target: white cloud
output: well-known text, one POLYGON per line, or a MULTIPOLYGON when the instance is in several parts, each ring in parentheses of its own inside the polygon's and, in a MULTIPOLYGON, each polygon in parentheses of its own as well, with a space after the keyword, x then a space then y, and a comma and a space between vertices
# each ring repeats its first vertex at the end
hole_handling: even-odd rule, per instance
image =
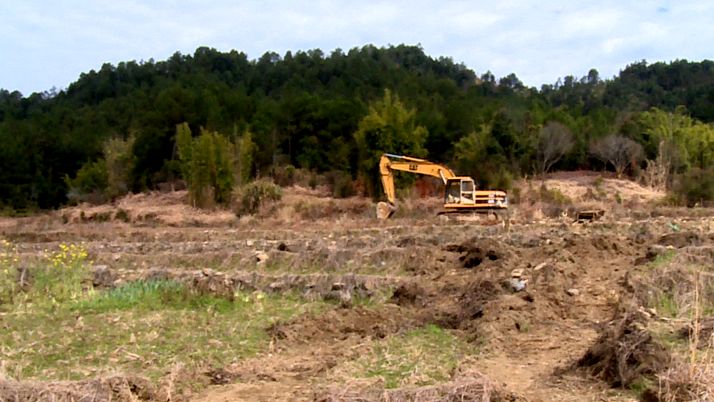
POLYGON ((612 53, 622 47, 625 41, 622 37, 616 37, 614 38, 609 38, 603 41, 601 47, 604 53, 608 54, 612 53))
POLYGON ((528 85, 552 83, 564 75, 585 75, 590 68, 597 68, 603 77, 611 77, 628 63, 644 59, 653 61, 683 58, 698 60, 711 56, 710 45, 714 39, 714 31, 710 29, 714 3, 691 0, 672 2, 666 0, 647 2, 609 0, 596 2, 558 0, 538 4, 524 0, 484 1, 387 0, 343 1, 227 1, 112 0, 86 1, 61 0, 55 1, 26 0, 14 2, 5 1, 0 16, 0 87, 20 90, 24 93, 66 86, 83 72, 98 68, 105 62, 115 63, 127 60, 165 59, 176 51, 191 53, 199 46, 210 46, 223 50, 238 49, 255 59, 267 51, 307 50, 320 47, 326 54, 338 47, 344 50, 369 44, 421 44, 430 55, 451 57, 480 73, 490 70, 498 77, 514 72, 528 85))

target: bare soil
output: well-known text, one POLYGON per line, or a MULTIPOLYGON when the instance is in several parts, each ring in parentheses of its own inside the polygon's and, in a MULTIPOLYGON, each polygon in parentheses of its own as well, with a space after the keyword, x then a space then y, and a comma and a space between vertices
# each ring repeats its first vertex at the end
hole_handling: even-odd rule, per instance
MULTIPOLYGON (((23 256, 31 256, 62 242, 84 242, 95 262, 94 286, 108 288, 140 278, 170 278, 180 280, 202 291, 231 297, 236 289, 299 293, 306 296, 336 301, 334 308, 316 315, 305 315, 265 328, 272 340, 269 350, 256 357, 196 373, 212 385, 189 399, 201 401, 342 400, 496 400, 567 401, 634 400, 636 394, 622 387, 628 381, 612 368, 624 364, 611 347, 626 336, 637 337, 637 317, 622 315, 621 301, 636 291, 629 286, 628 277, 647 270, 646 263, 654 258, 653 247, 712 247, 714 220, 708 212, 705 217, 693 217, 683 208, 676 217, 652 217, 641 210, 609 210, 601 221, 577 225, 567 216, 534 220, 529 216, 513 215, 510 226, 468 222, 445 222, 433 217, 404 217, 381 223, 372 218, 372 204, 364 200, 332 200, 306 191, 264 213, 263 218, 238 218, 226 211, 202 212, 183 205, 182 193, 131 197, 111 206, 70 208, 42 217, 0 220, 0 237, 16 242, 23 256), (433 323, 468 343, 475 353, 462 361, 448 381, 426 387, 406 387, 386 392, 379 381, 340 378, 341 367, 367 353, 374 343, 433 323)), ((605 188, 645 202, 661 195, 606 178, 605 188)), ((644 341, 636 351, 642 370, 660 371, 661 359, 650 361, 660 350, 644 341)), ((575 188, 591 178, 552 177, 546 185, 559 188, 570 197, 581 197, 575 188)), ((166 395, 155 391, 148 399, 167 400, 166 395)), ((702 259, 711 262, 712 255, 704 253, 702 259)))

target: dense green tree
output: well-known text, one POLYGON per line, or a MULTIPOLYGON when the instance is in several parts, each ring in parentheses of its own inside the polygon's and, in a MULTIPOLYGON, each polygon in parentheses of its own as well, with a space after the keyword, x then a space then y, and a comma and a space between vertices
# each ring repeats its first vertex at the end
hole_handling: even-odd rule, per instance
POLYGON ((508 159, 502 151, 502 146, 492 134, 493 130, 492 125, 485 124, 461 139, 455 144, 454 156, 455 164, 458 174, 471 176, 480 188, 490 188, 511 189, 512 175, 508 167, 508 159))
MULTIPOLYGON (((667 112, 657 108, 653 108, 639 115, 638 123, 642 133, 641 140, 647 151, 647 159, 645 174, 645 180, 653 187, 660 189, 665 189, 672 186, 674 176, 679 173, 685 173, 692 168, 704 171, 714 165, 714 126, 700 122, 687 115, 683 107, 679 107, 673 112, 667 112)), ((683 180, 687 183, 692 183, 692 181, 683 180)), ((689 178, 697 178, 696 175, 689 178)))
MULTIPOLYGON (((365 180, 372 195, 378 195, 377 187, 379 180, 378 166, 380 157, 384 153, 400 154, 416 157, 426 156, 424 145, 428 132, 424 127, 416 124, 414 109, 408 109, 390 90, 386 89, 382 98, 370 105, 368 114, 359 123, 358 128, 354 135, 358 148, 360 163, 360 173, 365 180)), ((340 168, 346 169, 346 165, 340 168)))
POLYGON ((107 173, 107 194, 108 198, 114 198, 128 193, 131 185, 131 180, 130 176, 133 169, 134 163, 133 146, 134 138, 130 136, 128 139, 116 138, 110 138, 104 145, 103 150, 107 173))
POLYGON ((190 201, 193 206, 204 208, 211 207, 217 204, 227 204, 231 199, 231 194, 235 180, 235 164, 232 150, 234 146, 228 139, 219 133, 201 129, 201 134, 193 139, 188 124, 184 123, 177 126, 176 133, 176 139, 182 174, 187 183, 190 201))
MULTIPOLYGON (((572 133, 574 145, 558 162, 558 169, 602 168, 602 164, 590 152, 590 144, 614 132, 643 145, 647 160, 641 168, 656 163, 660 155, 676 155, 670 175, 681 175, 695 168, 705 171, 712 163, 710 123, 714 122, 714 62, 677 60, 669 63, 636 62, 624 68, 616 78, 603 80, 594 68, 582 77, 570 75, 537 89, 527 87, 513 74, 498 78, 489 72, 475 72, 449 58, 431 58, 418 46, 399 45, 381 48, 369 46, 326 52, 317 49, 284 53, 267 52, 254 61, 239 51, 222 52, 202 46, 192 54, 176 53, 164 61, 121 62, 84 73, 65 90, 54 90, 22 96, 18 91, 0 90, 0 207, 16 209, 49 208, 64 204, 70 191, 65 176, 76 178, 80 169, 102 160, 107 166, 109 193, 121 194, 127 186, 134 191, 155 188, 159 183, 173 180, 180 175, 176 125, 185 122, 187 130, 225 133, 237 149, 242 133, 250 132, 250 139, 255 145, 250 168, 240 169, 235 178, 276 174, 287 165, 323 173, 340 169, 342 178, 365 176, 364 149, 378 150, 379 144, 364 140, 360 145, 355 134, 373 111, 370 106, 384 101, 385 89, 404 106, 417 133, 419 148, 402 147, 405 153, 427 155, 435 161, 459 161, 460 167, 478 174, 477 180, 497 186, 501 177, 531 172, 537 159, 540 130, 550 121, 562 123, 572 133), (129 132, 132 136, 131 151, 115 163, 106 158, 104 146, 114 138, 125 138, 129 132), (465 161, 487 160, 488 169, 473 169, 465 161), (667 140, 666 124, 676 124, 675 141, 667 140), (130 166, 128 174, 115 175, 119 166, 130 166), (484 144, 471 149, 467 143, 484 144)), ((399 153, 400 141, 380 145, 385 150, 399 153)))
POLYGON ((236 178, 235 182, 240 185, 248 183, 253 176, 255 160, 256 146, 252 139, 252 133, 246 130, 240 137, 235 140, 236 155, 235 160, 236 165, 235 170, 236 174, 236 178))
POLYGON ((65 181, 69 190, 68 198, 74 202, 103 202, 107 200, 105 194, 109 185, 106 161, 103 159, 85 164, 76 172, 76 177, 72 178, 65 176, 65 181))

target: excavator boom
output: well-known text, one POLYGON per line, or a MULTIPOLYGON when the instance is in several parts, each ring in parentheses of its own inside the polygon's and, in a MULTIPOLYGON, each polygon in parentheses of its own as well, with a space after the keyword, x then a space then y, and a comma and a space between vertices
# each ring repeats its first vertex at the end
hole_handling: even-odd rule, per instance
POLYGON ((448 167, 422 159, 412 157, 389 154, 383 154, 380 160, 380 172, 383 188, 388 201, 390 204, 394 205, 396 200, 393 171, 403 171, 440 178, 445 185, 448 180, 456 177, 455 173, 448 167))

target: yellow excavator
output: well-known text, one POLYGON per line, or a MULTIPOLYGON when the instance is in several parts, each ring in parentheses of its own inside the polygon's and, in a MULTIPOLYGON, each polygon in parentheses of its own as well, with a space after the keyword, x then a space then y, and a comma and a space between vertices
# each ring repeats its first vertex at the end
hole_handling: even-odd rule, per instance
POLYGON ((444 201, 444 209, 438 214, 478 213, 493 214, 497 216, 508 208, 508 200, 505 192, 497 190, 476 190, 475 182, 471 177, 463 176, 458 176, 448 167, 422 159, 406 156, 390 154, 382 154, 379 166, 383 188, 388 202, 377 203, 377 218, 386 219, 393 215, 396 210, 396 198, 393 171, 401 171, 440 178, 445 186, 444 201))

